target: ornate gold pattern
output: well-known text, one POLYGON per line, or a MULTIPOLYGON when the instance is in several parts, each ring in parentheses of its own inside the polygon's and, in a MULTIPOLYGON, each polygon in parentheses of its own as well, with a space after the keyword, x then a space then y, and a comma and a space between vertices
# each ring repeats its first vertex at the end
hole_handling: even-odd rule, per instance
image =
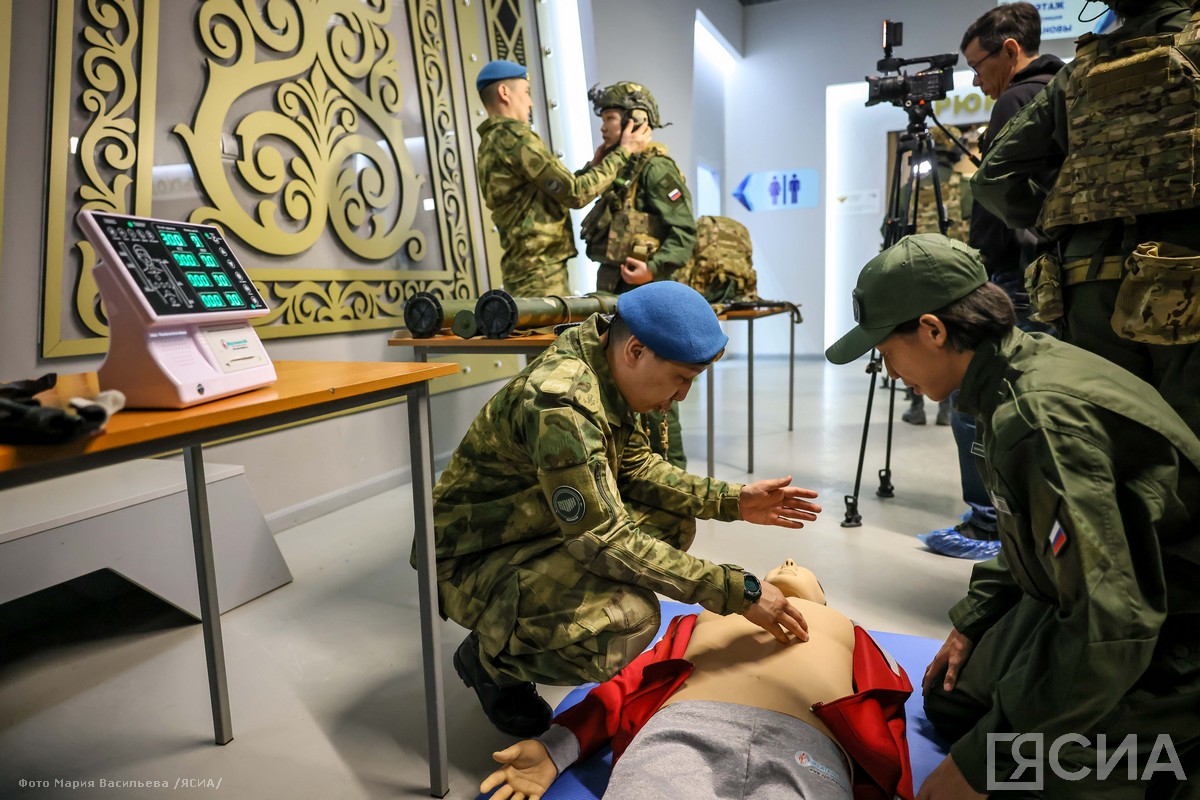
POLYGON ((519 0, 487 0, 486 8, 491 50, 495 59, 504 59, 527 65, 526 56, 526 43, 527 39, 524 22, 524 17, 521 12, 519 0))
MULTIPOLYGON (((69 340, 62 339, 61 295, 64 283, 66 243, 68 218, 78 207, 67 200, 67 174, 71 158, 79 165, 80 183, 78 208, 140 214, 149 212, 150 169, 153 163, 153 130, 158 14, 158 3, 129 0, 85 0, 80 4, 85 14, 79 35, 85 46, 78 62, 84 87, 77 102, 90 116, 72 149, 70 114, 76 16, 75 4, 64 0, 56 6, 53 116, 50 141, 51 161, 46 244, 46 291, 44 300, 43 355, 52 356, 103 352, 107 343, 97 339, 69 340)), ((103 337, 107 334, 92 273, 96 255, 88 242, 77 239, 72 244, 71 276, 75 314, 88 331, 103 337)))
POLYGON ((387 0, 324 0, 290 3, 279 0, 262 6, 243 0, 209 0, 201 6, 198 23, 201 42, 207 53, 208 79, 192 125, 177 125, 172 131, 181 138, 200 183, 213 205, 194 210, 190 221, 221 224, 257 250, 276 255, 294 255, 310 249, 329 223, 342 245, 363 259, 384 260, 405 248, 409 259, 420 260, 424 254, 423 234, 413 229, 420 183, 409 160, 398 116, 402 103, 393 38, 386 30, 392 4, 387 0), (241 145, 236 173, 257 199, 253 215, 238 197, 213 142, 220 141, 231 109, 240 98, 266 86, 273 89, 276 110, 256 110, 238 120, 234 131, 241 145))
POLYGON ((438 196, 439 220, 443 252, 455 281, 438 295, 457 298, 477 296, 478 292, 474 284, 474 266, 462 167, 463 159, 457 144, 459 140, 455 127, 454 103, 449 72, 449 53, 442 32, 445 28, 440 4, 435 0, 422 0, 409 3, 410 23, 417 66, 426 139, 433 154, 432 165, 436 181, 434 189, 438 196))

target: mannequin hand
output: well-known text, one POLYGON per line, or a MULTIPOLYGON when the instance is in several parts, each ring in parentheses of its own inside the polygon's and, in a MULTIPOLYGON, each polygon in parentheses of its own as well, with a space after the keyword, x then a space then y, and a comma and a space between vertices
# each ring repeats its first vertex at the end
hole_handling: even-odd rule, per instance
POLYGON ((653 281, 653 275, 646 262, 635 259, 631 257, 627 257, 624 264, 621 267, 621 276, 623 281, 628 284, 636 286, 653 281))
POLYGON ((494 788, 500 787, 491 800, 538 800, 557 777, 557 769, 543 744, 537 740, 527 738, 501 751, 493 753, 493 759, 504 766, 490 774, 480 785, 480 792, 485 794, 494 788))
POLYGON ((811 490, 790 486, 791 476, 783 478, 761 480, 743 487, 740 494, 740 507, 742 519, 753 523, 791 528, 803 528, 802 520, 813 521, 822 509, 818 504, 808 502, 801 498, 816 498, 818 493, 811 490))
POLYGON ((954 688, 960 672, 969 658, 974 647, 974 643, 956 629, 953 629, 926 670, 922 682, 922 695, 927 695, 935 680, 944 670, 945 674, 943 689, 948 692, 954 688))
POLYGON ((759 599, 748 609, 743 614, 745 618, 772 634, 781 644, 789 643, 788 632, 802 642, 808 641, 807 623, 799 610, 791 604, 779 588, 764 580, 761 584, 762 593, 759 599))

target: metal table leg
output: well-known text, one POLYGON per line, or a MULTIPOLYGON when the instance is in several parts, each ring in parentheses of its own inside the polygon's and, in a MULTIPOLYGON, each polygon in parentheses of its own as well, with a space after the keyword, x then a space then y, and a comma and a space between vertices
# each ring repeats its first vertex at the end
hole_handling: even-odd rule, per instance
POLYGON ((794 366, 795 336, 796 326, 789 315, 789 329, 790 333, 789 356, 788 367, 789 365, 789 381, 788 428, 789 432, 793 431, 794 425, 794 366))
POLYGON ((754 473, 754 347, 754 318, 748 318, 748 393, 749 412, 747 416, 748 422, 748 473, 754 473))
POLYGON ((192 533, 197 571, 197 579, 202 627, 206 656, 216 745, 226 745, 233 737, 229 704, 213 552, 207 500, 207 491, 200 445, 184 447, 183 453, 192 533))
POLYGON ((414 536, 418 574, 418 588, 425 690, 431 797, 445 797, 449 788, 443 681, 440 666, 441 661, 440 640, 437 634, 437 615, 438 601, 434 578, 436 572, 432 510, 432 452, 428 387, 423 383, 416 386, 409 392, 407 400, 409 423, 410 459, 412 467, 413 512, 415 527, 414 536))

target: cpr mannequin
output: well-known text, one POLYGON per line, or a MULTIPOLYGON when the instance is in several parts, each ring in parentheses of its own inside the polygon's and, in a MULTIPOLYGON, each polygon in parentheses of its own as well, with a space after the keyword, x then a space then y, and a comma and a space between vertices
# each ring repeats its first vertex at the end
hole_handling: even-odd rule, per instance
POLYGON ((902 670, 853 621, 826 605, 824 593, 812 573, 789 559, 765 576, 794 603, 808 621, 809 641, 801 644, 781 631, 775 637, 738 615, 720 616, 710 612, 675 618, 661 641, 610 680, 594 688, 583 701, 557 716, 550 730, 539 739, 527 739, 492 755, 503 766, 482 781, 481 792, 498 788, 494 800, 534 800, 542 795, 562 770, 608 743, 612 745, 614 767, 605 798, 668 796, 724 796, 895 797, 913 797, 902 706, 912 688, 902 670))

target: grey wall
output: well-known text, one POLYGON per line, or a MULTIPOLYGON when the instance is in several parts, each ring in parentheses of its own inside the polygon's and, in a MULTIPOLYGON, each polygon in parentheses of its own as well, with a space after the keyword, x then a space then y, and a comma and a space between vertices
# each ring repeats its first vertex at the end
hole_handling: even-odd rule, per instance
MULTIPOLYGON (((895 55, 913 57, 956 51, 963 31, 981 14, 996 5, 988 0, 927 0, 904 2, 893 0, 855 0, 851 3, 819 3, 806 0, 781 0, 744 9, 744 56, 731 77, 727 110, 725 191, 727 197, 746 172, 808 166, 822 171, 820 208, 749 214, 736 202, 725 206, 751 230, 761 295, 801 301, 805 319, 797 338, 797 353, 818 354, 823 351, 825 153, 826 143, 824 108, 826 85, 861 81, 865 75, 876 74, 876 62, 882 57, 880 27, 884 17, 904 22, 904 44, 895 55)), ((763 320, 757 342, 764 352, 787 352, 786 323, 776 319, 763 320)), ((1074 52, 1070 40, 1046 43, 1041 50, 1066 56, 1074 52)), ((862 231, 864 236, 879 239, 878 220, 862 231)), ((900 109, 893 109, 899 130, 908 120, 900 109)))

